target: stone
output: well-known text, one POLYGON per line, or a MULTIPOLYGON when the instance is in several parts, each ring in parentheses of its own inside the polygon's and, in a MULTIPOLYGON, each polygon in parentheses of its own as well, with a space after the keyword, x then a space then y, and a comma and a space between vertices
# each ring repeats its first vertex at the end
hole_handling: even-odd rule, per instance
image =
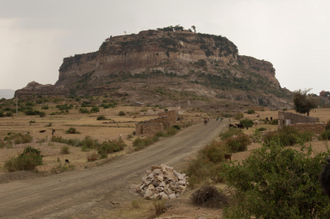
POLYGON ((157 177, 156 175, 156 179, 160 182, 164 181, 163 180, 163 177, 158 175, 157 177))
POLYGON ((161 187, 165 187, 165 182, 163 181, 158 185, 161 187))
POLYGON ((175 199, 176 197, 175 193, 173 193, 168 196, 170 200, 171 199, 175 199))
POLYGON ((150 184, 148 187, 149 190, 153 190, 155 187, 154 188, 153 184, 150 184))
POLYGON ((187 182, 182 180, 177 183, 180 185, 185 185, 186 183, 187 182))
POLYGON ((145 200, 146 199, 150 199, 152 197, 153 193, 151 190, 147 189, 144 195, 145 200))
POLYGON ((162 167, 157 165, 152 165, 151 168, 153 170, 158 169, 162 169, 162 167))

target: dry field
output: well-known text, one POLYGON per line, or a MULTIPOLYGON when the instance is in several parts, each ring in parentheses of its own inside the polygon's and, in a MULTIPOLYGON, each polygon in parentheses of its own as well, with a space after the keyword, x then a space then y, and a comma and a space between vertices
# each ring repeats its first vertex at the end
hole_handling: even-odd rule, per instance
MULTIPOLYGON (((37 167, 38 172, 49 173, 54 166, 65 165, 65 159, 69 160, 71 165, 74 165, 74 169, 81 169, 91 167, 109 161, 114 157, 129 153, 133 150, 132 143, 136 136, 128 140, 128 135, 132 134, 135 129, 135 124, 141 121, 152 119, 157 117, 157 113, 165 111, 160 109, 151 107, 118 106, 114 108, 106 109, 100 108, 100 112, 88 114, 79 113, 79 109, 71 109, 68 114, 52 115, 48 115, 57 111, 56 104, 49 104, 50 110, 42 110, 47 113, 46 117, 32 116, 28 116, 23 113, 19 113, 17 117, 6 117, 0 118, 0 139, 4 139, 10 133, 29 133, 33 138, 33 142, 24 144, 15 144, 11 147, 6 147, 0 150, 0 176, 5 173, 3 166, 5 161, 23 151, 26 146, 30 146, 42 150, 43 160, 43 165, 37 167), (66 139, 77 139, 81 140, 90 135, 92 139, 96 139, 101 143, 104 141, 118 139, 120 134, 127 145, 124 151, 110 154, 107 159, 100 160, 93 162, 87 162, 87 158, 88 154, 95 153, 96 149, 83 152, 80 147, 68 146, 71 154, 61 154, 61 148, 68 145, 51 141, 52 134, 52 130, 55 130, 54 136, 60 136, 66 139), (66 134, 65 131, 72 127, 76 129, 81 134, 66 134), (108 120, 97 120, 97 117, 103 115, 108 120), (119 111, 123 111, 127 114, 124 116, 118 116, 119 111), (141 112, 142 109, 147 109, 147 112, 141 112), (41 130, 47 130, 43 133, 40 133, 41 130)), ((189 121, 200 122, 200 118, 196 117, 195 113, 186 113, 182 111, 184 117, 184 121, 189 121)), ((36 110, 41 110, 40 105, 36 110)))

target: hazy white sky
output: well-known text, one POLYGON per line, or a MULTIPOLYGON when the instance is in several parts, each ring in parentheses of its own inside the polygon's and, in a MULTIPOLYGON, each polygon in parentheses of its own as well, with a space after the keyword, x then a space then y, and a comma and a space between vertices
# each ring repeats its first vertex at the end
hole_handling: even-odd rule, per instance
POLYGON ((282 86, 292 91, 298 89, 313 88, 312 93, 317 93, 323 90, 329 90, 330 76, 329 54, 330 46, 330 1, 326 0, 206 0, 131 0, 4 0, 0 0, 0 89, 20 89, 30 82, 35 81, 44 84, 54 84, 58 78, 58 70, 64 58, 72 55, 96 51, 105 39, 110 36, 123 35, 125 31, 129 34, 145 30, 179 24, 187 29, 195 25, 198 32, 225 36, 237 45, 240 55, 246 55, 270 61, 276 70, 276 76, 282 86))

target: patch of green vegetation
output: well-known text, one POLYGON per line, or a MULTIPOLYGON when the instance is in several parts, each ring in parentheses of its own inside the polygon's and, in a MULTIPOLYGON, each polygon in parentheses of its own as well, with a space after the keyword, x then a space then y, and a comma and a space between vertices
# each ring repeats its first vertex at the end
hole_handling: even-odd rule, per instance
POLYGON ((11 172, 23 170, 34 170, 35 167, 42 164, 42 160, 43 156, 41 155, 41 151, 32 147, 28 146, 27 146, 21 154, 20 154, 16 157, 11 157, 9 160, 5 161, 4 168, 6 171, 11 172))

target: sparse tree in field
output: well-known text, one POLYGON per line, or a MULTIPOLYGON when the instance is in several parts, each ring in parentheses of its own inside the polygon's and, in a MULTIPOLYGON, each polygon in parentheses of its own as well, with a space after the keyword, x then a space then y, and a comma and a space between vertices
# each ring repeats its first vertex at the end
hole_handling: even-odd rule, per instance
POLYGON ((298 90, 293 92, 293 96, 294 108, 296 112, 301 113, 307 113, 307 116, 309 116, 309 113, 311 109, 317 108, 318 104, 318 100, 317 99, 307 95, 307 94, 311 89, 302 90, 300 89, 298 90))
POLYGON ((196 27, 194 25, 190 27, 194 30, 195 34, 196 32, 196 27))

